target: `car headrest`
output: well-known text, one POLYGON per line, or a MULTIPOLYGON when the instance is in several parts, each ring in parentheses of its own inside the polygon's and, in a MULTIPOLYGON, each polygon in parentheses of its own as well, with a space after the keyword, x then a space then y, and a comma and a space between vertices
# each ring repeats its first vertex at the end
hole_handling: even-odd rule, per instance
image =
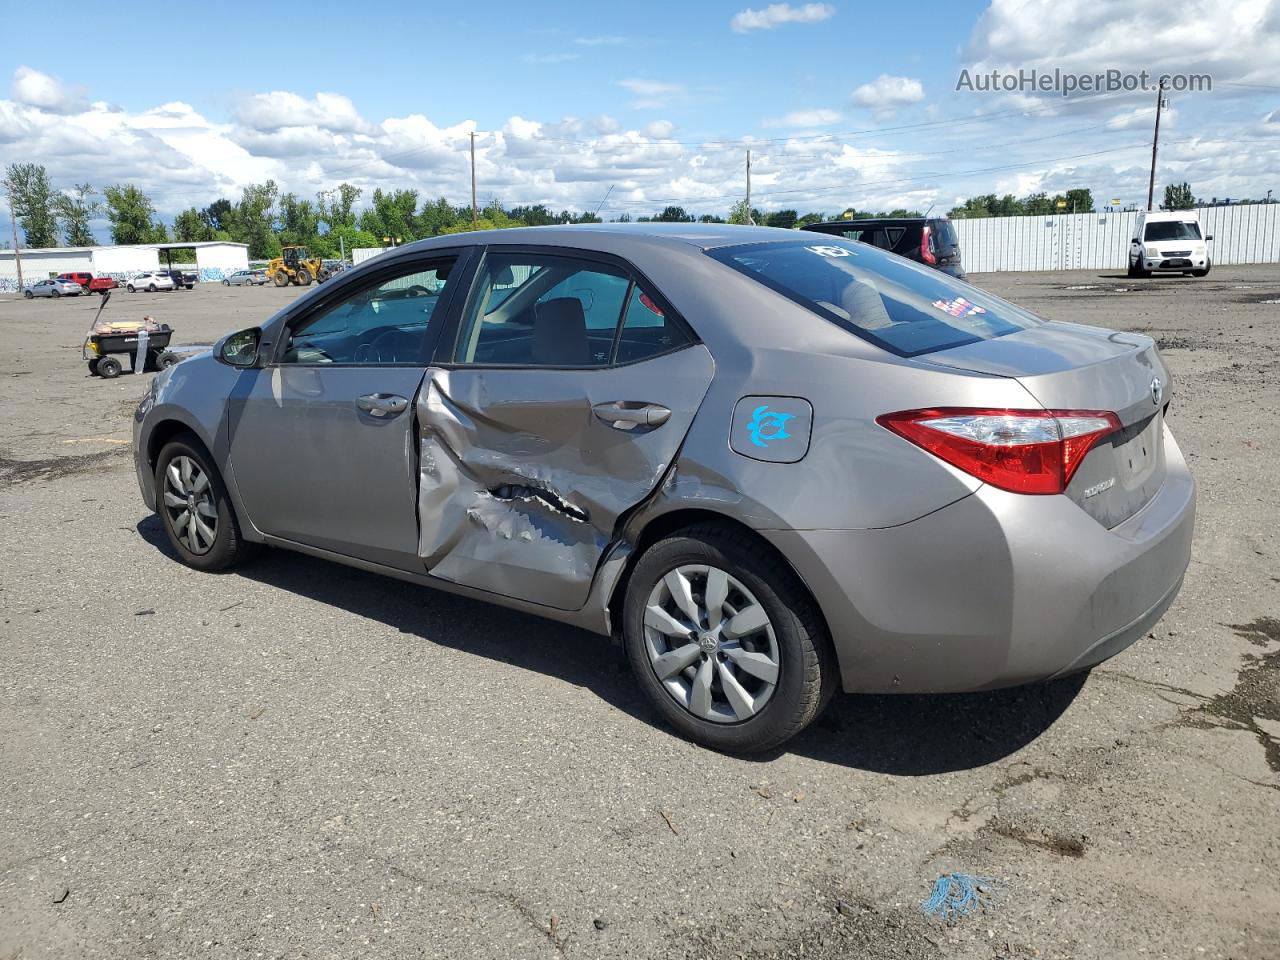
POLYGON ((590 358, 586 329, 585 316, 581 302, 575 298, 557 298, 536 304, 532 347, 533 363, 543 365, 587 365, 590 358))
POLYGON ((500 267, 494 272, 492 284, 496 286, 509 286, 514 285, 515 281, 514 274, 510 265, 500 267))

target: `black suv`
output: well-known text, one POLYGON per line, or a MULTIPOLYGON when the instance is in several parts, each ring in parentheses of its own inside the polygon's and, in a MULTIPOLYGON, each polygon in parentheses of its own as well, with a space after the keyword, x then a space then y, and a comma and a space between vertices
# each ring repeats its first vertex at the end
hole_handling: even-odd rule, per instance
POLYGON ((887 218, 838 220, 806 225, 802 229, 867 243, 933 267, 959 279, 966 279, 962 264, 961 253, 955 229, 947 218, 887 218))

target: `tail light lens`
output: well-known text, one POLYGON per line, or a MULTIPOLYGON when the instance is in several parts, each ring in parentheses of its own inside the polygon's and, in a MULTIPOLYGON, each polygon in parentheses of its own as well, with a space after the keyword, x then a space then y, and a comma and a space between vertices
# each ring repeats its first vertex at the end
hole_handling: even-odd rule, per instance
POLYGON ((925 224, 922 230, 922 236, 920 250, 921 258, 926 264, 935 265, 937 262, 937 258, 933 250, 932 239, 932 229, 929 224, 925 224))
POLYGON ((1026 410, 967 408, 937 408, 906 411, 879 416, 877 422, 950 464, 995 487, 1012 492, 1028 494, 1059 494, 1065 491, 1082 459, 1097 442, 1121 428, 1119 418, 1113 412, 1084 410, 1026 410))

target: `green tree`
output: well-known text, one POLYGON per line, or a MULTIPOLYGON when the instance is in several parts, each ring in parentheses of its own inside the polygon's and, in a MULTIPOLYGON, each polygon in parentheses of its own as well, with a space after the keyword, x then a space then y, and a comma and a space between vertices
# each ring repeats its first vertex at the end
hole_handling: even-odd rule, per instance
POLYGON ((1088 188, 1074 188, 1067 191, 1065 195, 1067 203, 1066 209, 1071 212, 1078 213, 1089 213, 1094 212, 1094 203, 1091 192, 1088 188))
POLYGON ((54 209, 55 196, 46 170, 43 165, 31 163, 15 163, 8 167, 4 179, 0 183, 10 200, 14 213, 23 231, 26 247, 41 248, 56 246, 57 241, 57 225, 54 209))
POLYGON ((745 199, 734 203, 730 209, 727 222, 731 224, 746 225, 752 222, 751 215, 751 211, 745 199))
POLYGON ((703 223, 725 223, 724 218, 714 214, 703 214, 698 217, 698 222, 703 223))
POLYGON ((818 212, 811 212, 805 214, 798 219, 797 226, 803 226, 815 223, 825 222, 827 218, 825 214, 818 212))
POLYGON ((91 219, 100 215, 101 205, 93 199, 94 191, 88 182, 74 185, 71 191, 59 192, 54 199, 54 207, 57 217, 61 224, 64 240, 68 246, 91 246, 97 243, 89 224, 91 219))
POLYGON ((1191 188, 1187 182, 1176 185, 1166 185, 1164 192, 1164 198, 1161 208, 1167 210, 1185 210, 1194 208, 1196 204, 1191 188))
POLYGON ((359 219, 360 228, 380 238, 390 238, 391 242, 407 242, 418 238, 416 215, 418 196, 417 190, 396 190, 388 192, 375 188, 372 198, 372 206, 363 212, 359 219))
POLYGON ((793 209, 784 209, 768 214, 764 222, 767 226, 787 229, 791 229, 795 228, 798 218, 798 212, 793 209))
POLYGON ((275 221, 274 207, 278 196, 278 187, 272 179, 260 184, 250 184, 243 188, 241 199, 227 218, 226 229, 231 239, 248 244, 248 254, 251 259, 269 259, 279 255, 281 246, 274 229, 275 221))
POLYGON ((1024 213, 1028 215, 1045 216, 1055 212, 1053 202, 1044 191, 1027 195, 1021 201, 1024 213))
POLYGON ((655 222, 694 222, 694 218, 687 213, 682 206, 668 206, 659 214, 651 219, 655 222))
POLYGON ((344 182, 337 187, 330 190, 322 191, 317 194, 317 205, 320 220, 327 224, 331 230, 341 227, 354 227, 356 222, 354 206, 364 191, 348 183, 344 182))
POLYGON ((106 211, 111 227, 112 242, 118 244, 137 244, 155 242, 154 208, 151 199, 134 186, 116 184, 105 189, 106 211))
POLYGON ((301 199, 292 193, 287 193, 279 199, 279 225, 278 238, 283 245, 299 245, 314 247, 319 233, 320 216, 318 211, 310 200, 301 199))
POLYGON ((173 236, 176 241, 185 242, 201 242, 213 240, 215 236, 215 230, 194 206, 176 215, 173 222, 173 236))
POLYGON ((225 231, 231 230, 231 222, 234 217, 234 208, 232 203, 224 198, 219 198, 200 211, 200 216, 207 224, 212 232, 225 231))

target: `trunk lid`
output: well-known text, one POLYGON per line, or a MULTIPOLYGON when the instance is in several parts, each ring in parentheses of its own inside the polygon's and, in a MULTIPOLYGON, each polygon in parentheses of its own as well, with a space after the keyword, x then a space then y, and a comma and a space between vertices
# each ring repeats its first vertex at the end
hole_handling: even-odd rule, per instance
POLYGON ((1086 455, 1065 493, 1101 525, 1112 528, 1137 513, 1158 491, 1164 479, 1163 411, 1171 394, 1170 375, 1158 355, 1151 337, 1073 324, 1051 322, 1035 328, 934 353, 920 359, 946 367, 1015 378, 1047 410, 1101 410, 1116 413, 1123 428, 1100 442, 1086 455))

